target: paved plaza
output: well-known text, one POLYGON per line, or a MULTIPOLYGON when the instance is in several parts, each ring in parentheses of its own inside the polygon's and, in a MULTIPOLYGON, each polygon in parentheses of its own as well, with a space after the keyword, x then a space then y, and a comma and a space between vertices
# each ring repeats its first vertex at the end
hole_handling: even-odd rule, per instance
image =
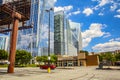
POLYGON ((95 69, 98 67, 75 67, 71 68, 58 68, 54 70, 51 71, 51 73, 47 73, 47 70, 42 70, 38 68, 15 68, 15 73, 9 74, 7 73, 7 69, 5 68, 0 68, 0 80, 120 80, 120 70, 103 70, 95 69))

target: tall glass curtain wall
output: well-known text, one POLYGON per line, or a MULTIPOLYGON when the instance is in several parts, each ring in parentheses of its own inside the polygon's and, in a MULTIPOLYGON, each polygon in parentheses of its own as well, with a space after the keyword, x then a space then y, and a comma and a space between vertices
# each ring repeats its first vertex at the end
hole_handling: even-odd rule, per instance
MULTIPOLYGON (((76 50, 77 53, 76 53, 72 55, 77 55, 77 54, 79 52, 80 48, 79 46, 83 44, 80 44, 82 36, 81 38, 80 33, 81 33, 80 28, 80 23, 76 23, 76 22, 69 21, 69 24, 68 33, 69 31, 68 36, 69 34, 69 39, 70 41, 69 42, 75 47, 77 51, 76 50)), ((69 53, 70 53, 70 52, 69 51, 69 53)))
POLYGON ((76 22, 69 21, 71 29, 72 37, 72 41, 74 46, 79 50, 79 39, 80 35, 79 37, 80 33, 80 23, 76 23, 76 22))
POLYGON ((64 16, 59 14, 57 15, 55 15, 54 18, 54 53, 58 55, 64 55, 65 51, 65 48, 64 43, 65 45, 64 36, 64 16))
POLYGON ((26 22, 26 25, 31 25, 34 27, 30 29, 27 29, 19 31, 18 38, 17 49, 23 49, 28 51, 32 53, 32 56, 41 56, 40 46, 41 40, 40 40, 42 35, 41 34, 42 27, 44 23, 43 23, 45 18, 43 18, 45 11, 45 5, 46 3, 44 2, 48 0, 31 0, 31 11, 30 20, 26 22))
POLYGON ((3 49, 7 51, 9 38, 7 37, 9 36, 0 36, 0 49, 3 49))
POLYGON ((60 12, 56 13, 56 14, 54 18, 54 53, 60 55, 67 55, 72 56, 77 55, 77 54, 79 50, 81 36, 80 35, 81 31, 80 33, 80 23, 73 22, 69 20, 66 18, 65 19, 65 14, 61 12, 60 12))
MULTIPOLYGON (((49 9, 50 6, 53 5, 54 5, 54 1, 52 0, 31 0, 31 11, 30 20, 26 22, 26 25, 31 25, 34 27, 31 29, 27 29, 19 31, 18 38, 17 50, 18 49, 23 49, 28 51, 32 53, 32 56, 40 56, 44 55, 43 49, 44 51, 45 49, 45 53, 47 49, 44 48, 46 47, 43 47, 43 43, 46 43, 42 41, 45 41, 43 40, 42 39, 42 31, 46 24, 47 26, 49 25, 48 21, 49 23, 48 19, 49 21, 48 17, 49 19, 49 14, 44 10, 49 9)), ((53 10, 50 15, 52 17, 51 15, 53 15, 53 10)), ((46 45, 48 45, 47 43, 46 45)))

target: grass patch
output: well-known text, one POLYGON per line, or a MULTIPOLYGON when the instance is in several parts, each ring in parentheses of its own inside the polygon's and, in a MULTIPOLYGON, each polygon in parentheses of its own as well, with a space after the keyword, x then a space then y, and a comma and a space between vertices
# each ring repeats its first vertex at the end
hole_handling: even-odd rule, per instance
POLYGON ((4 68, 5 66, 5 68, 9 66, 6 64, 3 65, 0 65, 0 68, 4 68))
POLYGON ((37 65, 33 64, 29 64, 25 65, 15 65, 15 67, 37 67, 37 65))

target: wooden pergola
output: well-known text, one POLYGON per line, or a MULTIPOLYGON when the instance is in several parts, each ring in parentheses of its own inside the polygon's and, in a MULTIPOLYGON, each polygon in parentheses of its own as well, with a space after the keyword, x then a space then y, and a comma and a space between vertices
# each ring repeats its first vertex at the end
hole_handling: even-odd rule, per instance
POLYGON ((24 26, 25 21, 29 20, 30 16, 30 12, 31 0, 16 0, 18 1, 9 2, 0 6, 0 33, 3 33, 11 31, 12 34, 10 40, 11 38, 10 43, 10 50, 9 61, 10 63, 8 67, 8 73, 12 73, 14 72, 14 68, 15 58, 16 48, 17 36, 18 30, 32 28, 32 26, 24 26), (19 27, 19 22, 22 22, 22 27, 19 27), (13 24, 13 26, 9 26, 12 24, 13 24))

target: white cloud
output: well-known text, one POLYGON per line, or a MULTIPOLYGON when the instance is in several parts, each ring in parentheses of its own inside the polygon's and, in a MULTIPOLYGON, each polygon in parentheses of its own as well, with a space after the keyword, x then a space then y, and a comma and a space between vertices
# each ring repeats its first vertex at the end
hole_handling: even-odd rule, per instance
POLYGON ((109 3, 111 1, 109 0, 91 0, 94 1, 98 1, 96 2, 100 3, 93 8, 95 10, 97 10, 101 7, 109 3))
POLYGON ((119 41, 120 41, 120 38, 117 38, 114 40, 119 41))
POLYGON ((106 32, 103 37, 104 38, 110 37, 112 35, 108 32, 106 32))
POLYGON ((105 15, 101 12, 97 15, 101 16, 105 15))
POLYGON ((120 18, 120 15, 116 15, 113 17, 120 18))
POLYGON ((112 4, 114 5, 110 6, 110 10, 113 11, 117 8, 117 4, 112 4))
POLYGON ((85 38, 81 41, 84 41, 82 42, 83 44, 83 48, 88 46, 91 41, 92 38, 85 38))
POLYGON ((113 11, 118 8, 119 3, 117 1, 111 0, 91 0, 94 1, 99 2, 97 3, 99 4, 92 8, 95 10, 97 10, 104 6, 108 4, 110 4, 110 11, 113 11))
POLYGON ((45 3, 45 5, 47 8, 52 7, 54 7, 54 2, 57 0, 45 0, 46 5, 45 3))
POLYGON ((80 14, 80 10, 78 9, 77 11, 71 12, 67 14, 67 17, 74 15, 80 14))
POLYGON ((114 40, 115 39, 110 39, 109 42, 113 42, 114 40))
POLYGON ((16 46, 19 48, 23 47, 21 48, 27 48, 31 42, 36 41, 36 39, 35 34, 25 34, 27 35, 20 34, 21 41, 19 41, 19 45, 16 46))
POLYGON ((120 13, 120 9, 118 9, 117 12, 120 13))
POLYGON ((56 0, 54 0, 54 3, 58 1, 56 0))
POLYGON ((42 25, 42 29, 41 32, 42 36, 39 38, 44 39, 48 39, 48 26, 49 25, 46 24, 42 25))
MULTIPOLYGON (((40 38, 41 41, 44 41, 44 43, 48 44, 48 25, 46 24, 45 23, 42 27, 42 31, 41 29, 42 33, 41 31, 42 34, 40 38)), ((50 47, 53 48, 54 48, 53 45, 54 47, 53 41, 54 43, 54 32, 50 32, 50 47)))
POLYGON ((92 14, 93 14, 93 10, 90 8, 85 8, 83 12, 86 16, 88 16, 92 14))
POLYGON ((72 14, 76 15, 80 13, 80 10, 78 10, 72 13, 72 14))
POLYGON ((106 51, 110 51, 119 50, 120 48, 120 42, 116 41, 112 41, 112 42, 101 43, 96 45, 93 47, 92 48, 93 50, 102 52, 106 51))
POLYGON ((99 1, 99 6, 103 6, 107 4, 107 2, 108 4, 110 0, 103 0, 99 1))
POLYGON ((64 7, 58 6, 60 7, 54 7, 54 12, 63 11, 64 11, 64 7))
POLYGON ((83 40, 82 39, 83 43, 83 47, 89 46, 88 45, 91 41, 93 38, 100 37, 104 35, 105 33, 106 32, 102 32, 102 30, 105 25, 103 24, 96 23, 92 23, 89 28, 89 29, 84 32, 82 32, 82 36, 83 40))
POLYGON ((62 6, 57 7, 54 7, 54 12, 63 11, 67 12, 71 10, 72 8, 73 10, 73 6, 69 5, 69 6, 60 7, 62 6))
POLYGON ((80 23, 76 23, 70 20, 69 21, 70 28, 71 30, 80 29, 81 25, 80 23))
POLYGON ((119 9, 115 12, 118 12, 118 15, 114 15, 114 17, 119 18, 120 18, 120 9, 119 9))
POLYGON ((116 41, 120 41, 120 38, 115 38, 108 40, 111 42, 116 41))

